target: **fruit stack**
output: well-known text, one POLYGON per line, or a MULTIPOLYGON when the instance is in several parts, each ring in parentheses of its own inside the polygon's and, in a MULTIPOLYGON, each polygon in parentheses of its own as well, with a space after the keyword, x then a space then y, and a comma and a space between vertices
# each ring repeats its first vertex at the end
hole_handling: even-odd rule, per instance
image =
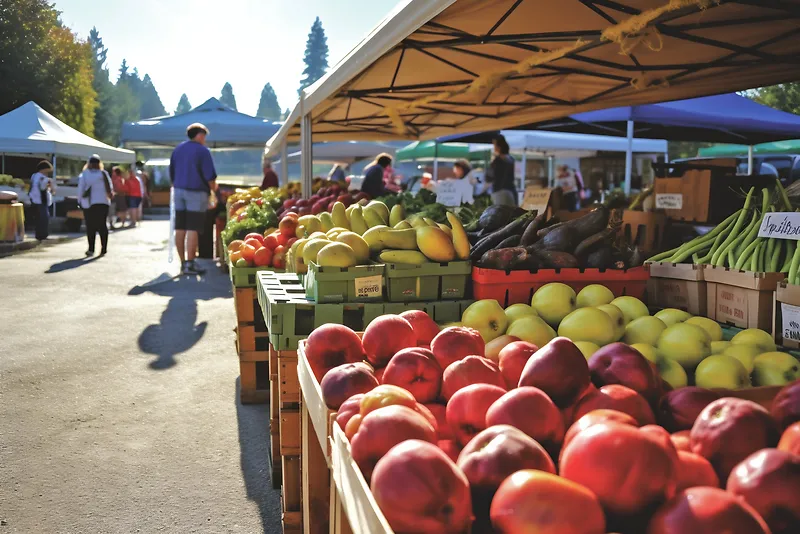
MULTIPOLYGON (((673 390, 641 353, 621 343, 609 343, 587 361, 578 345, 566 337, 552 337, 552 322, 572 336, 581 329, 590 331, 595 342, 613 342, 615 325, 607 312, 592 306, 599 295, 581 294, 582 307, 575 311, 576 297, 564 298, 559 287, 537 297, 530 311, 513 320, 547 333, 547 340, 512 341, 501 347, 485 345, 486 339, 502 333, 497 325, 507 323, 506 311, 471 309, 468 315, 484 315, 481 331, 465 326, 438 327, 423 311, 381 316, 368 325, 361 337, 342 325, 329 324, 316 329, 306 341, 305 354, 329 409, 338 410, 336 422, 349 440, 349 449, 337 447, 333 454, 350 454, 333 462, 345 470, 358 469, 393 532, 409 533, 474 532, 603 534, 607 532, 661 534, 786 534, 799 532, 800 518, 800 379, 783 387, 768 408, 723 391, 690 386, 673 390)), ((635 301, 616 301, 623 321, 646 316, 635 301)), ((355 494, 340 493, 345 510, 363 510, 370 502, 347 503, 355 494)), ((350 521, 358 534, 360 521, 350 521)))

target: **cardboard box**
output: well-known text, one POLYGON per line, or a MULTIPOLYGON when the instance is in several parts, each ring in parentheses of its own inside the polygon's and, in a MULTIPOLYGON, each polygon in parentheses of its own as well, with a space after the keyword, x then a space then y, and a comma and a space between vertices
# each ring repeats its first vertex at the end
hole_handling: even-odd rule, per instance
POLYGON ((788 284, 785 279, 777 286, 774 296, 774 309, 773 334, 776 344, 791 349, 800 349, 800 285, 788 284))
POLYGON ((704 278, 704 266, 691 264, 674 264, 666 262, 654 262, 645 264, 650 272, 650 278, 647 289, 647 300, 649 305, 653 307, 682 309, 696 316, 707 316, 707 288, 704 278))
POLYGON ((773 327, 774 293, 780 281, 784 279, 784 273, 758 273, 706 266, 704 273, 707 286, 707 316, 721 323, 733 325, 742 328, 758 328, 769 332, 773 327))

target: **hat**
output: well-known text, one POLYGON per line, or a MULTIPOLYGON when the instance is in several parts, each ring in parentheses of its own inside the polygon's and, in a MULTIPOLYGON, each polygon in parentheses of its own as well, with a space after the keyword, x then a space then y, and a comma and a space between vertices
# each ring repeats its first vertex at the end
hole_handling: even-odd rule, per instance
POLYGON ((100 156, 97 154, 92 154, 88 159, 89 162, 96 161, 96 162, 100 162, 101 160, 100 156))

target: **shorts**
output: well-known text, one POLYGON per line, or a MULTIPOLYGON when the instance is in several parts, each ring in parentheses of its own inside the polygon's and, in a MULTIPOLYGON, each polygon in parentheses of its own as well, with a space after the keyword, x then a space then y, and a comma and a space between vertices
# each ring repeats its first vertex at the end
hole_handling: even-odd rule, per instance
POLYGON ((122 212, 128 210, 127 197, 125 194, 116 194, 114 201, 115 208, 116 212, 122 212))
POLYGON ((127 205, 129 209, 133 209, 137 208, 141 205, 142 201, 142 197, 138 197, 128 196, 127 199, 127 205))
POLYGON ((205 226, 206 216, 208 209, 208 201, 209 195, 206 191, 187 190, 174 187, 173 192, 175 212, 175 226, 176 230, 180 230, 195 231, 201 234, 205 226))

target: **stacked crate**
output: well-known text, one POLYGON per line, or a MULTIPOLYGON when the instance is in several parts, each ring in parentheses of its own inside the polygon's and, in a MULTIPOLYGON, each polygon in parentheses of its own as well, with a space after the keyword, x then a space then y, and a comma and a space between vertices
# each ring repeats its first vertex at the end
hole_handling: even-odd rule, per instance
POLYGON ((232 283, 237 320, 236 330, 236 347, 240 364, 240 399, 242 403, 266 403, 270 402, 269 377, 269 340, 268 333, 261 309, 258 303, 256 291, 256 278, 257 268, 233 268, 229 270, 232 283))

